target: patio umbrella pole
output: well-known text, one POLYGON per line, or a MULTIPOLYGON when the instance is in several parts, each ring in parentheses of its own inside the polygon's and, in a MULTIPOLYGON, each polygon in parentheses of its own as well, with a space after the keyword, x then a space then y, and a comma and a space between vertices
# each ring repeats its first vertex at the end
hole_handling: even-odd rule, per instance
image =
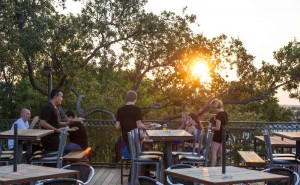
POLYGON ((16 124, 14 124, 14 153, 13 168, 13 172, 17 172, 17 168, 18 156, 18 125, 16 124))
POLYGON ((224 124, 222 131, 222 157, 221 155, 222 163, 222 174, 226 174, 226 160, 225 156, 226 150, 226 127, 224 124))

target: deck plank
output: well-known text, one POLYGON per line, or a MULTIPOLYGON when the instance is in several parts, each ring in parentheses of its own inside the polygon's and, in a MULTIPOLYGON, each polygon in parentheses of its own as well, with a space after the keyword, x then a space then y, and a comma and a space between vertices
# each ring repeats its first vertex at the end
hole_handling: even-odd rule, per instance
MULTIPOLYGON (((121 180, 120 169, 116 168, 106 168, 94 167, 95 171, 95 174, 92 180, 88 185, 121 185, 121 180)), ((124 185, 127 185, 128 176, 123 178, 124 185)), ((129 169, 124 169, 124 172, 127 173, 129 172, 129 169)))

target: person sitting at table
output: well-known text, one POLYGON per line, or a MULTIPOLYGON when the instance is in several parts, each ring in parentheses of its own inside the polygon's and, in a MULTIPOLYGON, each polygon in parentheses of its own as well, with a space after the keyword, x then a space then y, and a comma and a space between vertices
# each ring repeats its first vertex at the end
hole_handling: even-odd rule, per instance
MULTIPOLYGON (((14 124, 17 124, 18 129, 25 129, 23 130, 29 129, 33 129, 36 124, 39 120, 39 117, 37 116, 34 117, 30 124, 29 125, 29 121, 31 117, 31 113, 29 109, 25 108, 23 108, 20 112, 20 118, 12 124, 12 125, 11 129, 13 130, 14 128, 14 124)), ((13 150, 14 146, 14 140, 12 139, 8 139, 8 148, 11 150, 13 150)), ((32 150, 33 152, 41 149, 42 147, 36 144, 33 144, 32 146, 32 150)), ((26 150, 26 148, 24 145, 24 150, 26 150)))
MULTIPOLYGON (((178 151, 180 148, 182 151, 183 146, 180 146, 184 144, 183 141, 184 140, 173 140, 172 143, 172 150, 174 151, 178 151)), ((184 130, 185 124, 187 120, 187 115, 190 113, 182 113, 181 116, 181 123, 180 128, 179 126, 177 130, 184 130)))
POLYGON ((74 130, 69 131, 69 143, 65 145, 64 150, 64 155, 72 151, 80 151, 85 150, 88 146, 88 141, 87 132, 85 127, 82 121, 73 121, 73 118, 77 118, 75 117, 75 113, 72 111, 68 111, 65 113, 67 116, 69 124, 69 128, 72 129, 74 128, 74 130), (76 131, 75 129, 76 127, 76 131))
POLYGON ((208 129, 211 129, 214 133, 211 146, 212 156, 211 162, 211 166, 215 166, 217 161, 217 154, 219 150, 220 156, 222 156, 222 140, 223 140, 222 136, 222 132, 223 126, 225 126, 228 122, 228 115, 226 111, 224 111, 223 107, 223 103, 221 100, 215 99, 210 102, 210 106, 216 114, 215 119, 215 126, 208 126, 208 129))
MULTIPOLYGON (((195 129, 201 130, 202 128, 201 124, 200 123, 196 114, 194 113, 190 113, 185 115, 186 116, 186 120, 183 126, 178 128, 182 129, 191 134, 194 135, 195 129)), ((186 152, 191 152, 193 149, 193 143, 189 141, 185 142, 184 141, 184 146, 183 150, 186 152)))
MULTIPOLYGON (((194 113, 183 113, 182 116, 181 123, 182 123, 178 129, 176 130, 184 130, 188 132, 193 135, 196 128, 201 130, 202 129, 202 125, 200 123, 198 119, 198 116, 194 113)), ((173 147, 173 150, 179 151, 177 150, 185 151, 187 152, 192 151, 193 144, 189 142, 183 142, 183 140, 174 140, 172 141, 173 145, 171 145, 176 147, 173 147), (181 145, 183 146, 180 146, 181 145)))

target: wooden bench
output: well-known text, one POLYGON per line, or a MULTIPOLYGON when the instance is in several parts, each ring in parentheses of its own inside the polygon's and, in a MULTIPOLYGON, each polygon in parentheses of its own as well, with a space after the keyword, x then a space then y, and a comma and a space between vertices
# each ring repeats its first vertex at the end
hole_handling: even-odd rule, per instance
POLYGON ((72 151, 61 158, 64 160, 62 161, 66 163, 83 162, 86 162, 91 163, 91 157, 92 151, 91 147, 88 147, 88 148, 82 151, 72 151))
POLYGON ((237 163, 239 164, 239 157, 241 157, 244 161, 246 163, 246 167, 248 168, 250 167, 254 168, 259 167, 266 167, 266 162, 259 156, 253 151, 238 151, 239 156, 238 157, 237 163))

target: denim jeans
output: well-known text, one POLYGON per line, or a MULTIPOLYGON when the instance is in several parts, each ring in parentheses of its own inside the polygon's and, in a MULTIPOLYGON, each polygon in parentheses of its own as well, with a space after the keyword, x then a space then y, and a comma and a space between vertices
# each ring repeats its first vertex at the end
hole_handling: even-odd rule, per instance
POLYGON ((65 145, 64 150, 64 155, 65 155, 70 152, 73 151, 80 151, 83 149, 80 147, 81 146, 75 143, 69 143, 65 145))

